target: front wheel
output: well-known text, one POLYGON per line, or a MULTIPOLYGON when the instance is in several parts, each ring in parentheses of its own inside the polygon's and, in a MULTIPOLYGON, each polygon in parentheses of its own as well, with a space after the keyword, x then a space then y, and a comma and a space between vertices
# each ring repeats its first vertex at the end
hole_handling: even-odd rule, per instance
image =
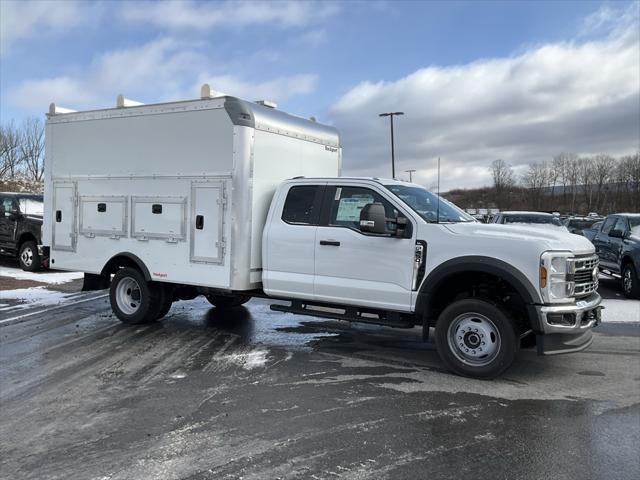
POLYGON ((474 299, 465 299, 452 303, 440 314, 436 326, 435 337, 438 353, 449 369, 463 376, 484 379, 495 378, 507 369, 513 362, 518 346, 518 338, 513 324, 503 310, 489 301, 474 299))
POLYGON ((19 260, 20 267, 25 271, 34 272, 38 270, 41 265, 41 261, 36 242, 32 241, 25 241, 20 247, 18 256, 19 260))
POLYGON ((638 278, 638 275, 633 265, 629 261, 623 266, 621 279, 622 281, 622 287, 624 295, 629 298, 640 298, 640 282, 638 278))

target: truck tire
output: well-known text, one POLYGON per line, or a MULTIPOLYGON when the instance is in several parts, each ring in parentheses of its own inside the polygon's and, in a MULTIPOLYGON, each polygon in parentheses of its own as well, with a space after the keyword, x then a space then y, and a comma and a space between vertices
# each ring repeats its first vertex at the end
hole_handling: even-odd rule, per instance
POLYGON ((132 324, 141 324, 156 321, 163 305, 162 286, 153 282, 147 282, 142 274, 136 269, 127 267, 117 271, 113 278, 110 288, 110 301, 113 312, 123 323, 132 324))
POLYGON ((638 273, 635 269, 632 263, 629 261, 623 265, 621 278, 622 288, 624 295, 628 298, 635 299, 640 298, 640 282, 638 277, 638 273))
POLYGON ((158 284, 161 289, 162 299, 160 300, 161 306, 157 318, 159 320, 165 317, 171 308, 173 303, 173 291, 170 286, 162 284, 158 284))
POLYGON ((237 307, 247 302, 252 298, 248 295, 239 295, 229 296, 209 294, 210 295, 206 295, 207 300, 214 306, 221 309, 224 309, 237 307))
POLYGON ((41 265, 41 261, 36 242, 32 241, 27 241, 22 243, 20 247, 18 256, 20 267, 25 271, 34 272, 40 269, 41 265))
POLYGON ((503 372, 513 363, 518 347, 518 337, 513 324, 503 310, 489 301, 476 299, 463 299, 450 304, 440 315, 436 324, 435 341, 438 353, 448 368, 459 375, 481 379, 493 379, 503 372))

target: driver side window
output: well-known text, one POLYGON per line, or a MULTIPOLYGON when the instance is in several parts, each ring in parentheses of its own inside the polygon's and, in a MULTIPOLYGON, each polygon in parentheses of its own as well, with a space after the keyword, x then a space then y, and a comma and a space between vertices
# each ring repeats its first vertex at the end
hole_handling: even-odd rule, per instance
POLYGON ((612 229, 613 230, 618 230, 624 233, 628 230, 627 225, 626 219, 622 217, 619 217, 615 225, 612 229))
POLYGON ((10 197, 3 197, 0 206, 0 217, 9 217, 11 213, 13 205, 13 199, 10 197))
POLYGON ((395 219, 398 215, 398 210, 394 208, 392 204, 376 192, 370 189, 362 187, 341 187, 336 187, 330 211, 329 226, 341 226, 350 228, 360 231, 360 212, 365 205, 372 203, 382 203, 385 209, 386 217, 390 219, 395 219))

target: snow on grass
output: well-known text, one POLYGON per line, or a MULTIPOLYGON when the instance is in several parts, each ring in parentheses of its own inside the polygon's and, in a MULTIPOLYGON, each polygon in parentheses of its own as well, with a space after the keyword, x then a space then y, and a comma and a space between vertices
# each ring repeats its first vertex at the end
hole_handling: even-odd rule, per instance
POLYGON ((27 272, 20 269, 0 266, 0 276, 12 278, 18 280, 27 280, 51 284, 60 284, 83 278, 83 272, 58 272, 54 271, 34 272, 27 272))
POLYGON ((606 323, 636 323, 640 322, 640 300, 620 299, 603 299, 602 304, 606 309, 602 312, 602 321, 606 323))

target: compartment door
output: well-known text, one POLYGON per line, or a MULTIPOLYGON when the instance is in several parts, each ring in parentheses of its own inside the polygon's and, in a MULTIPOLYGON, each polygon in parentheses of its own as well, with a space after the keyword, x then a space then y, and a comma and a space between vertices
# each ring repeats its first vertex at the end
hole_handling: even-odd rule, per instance
POLYGON ((76 229, 76 186, 74 181, 67 183, 54 183, 54 190, 52 224, 53 223, 52 249, 66 251, 75 251, 77 234, 76 229))
POLYGON ((191 192, 191 234, 190 257, 191 262, 223 264, 225 251, 224 224, 224 216, 226 203, 226 195, 223 182, 193 182, 191 192))

